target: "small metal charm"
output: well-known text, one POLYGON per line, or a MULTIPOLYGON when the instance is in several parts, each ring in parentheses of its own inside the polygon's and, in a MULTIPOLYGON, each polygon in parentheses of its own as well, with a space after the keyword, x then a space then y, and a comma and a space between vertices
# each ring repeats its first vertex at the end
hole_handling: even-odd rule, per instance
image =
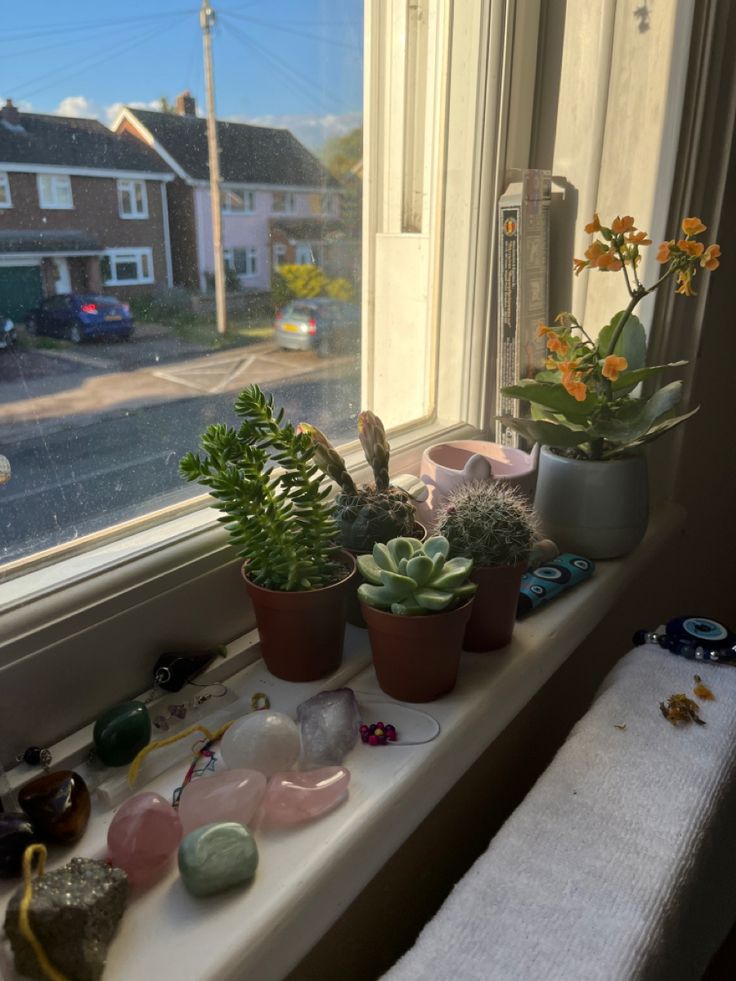
POLYGON ((24 762, 30 766, 42 766, 45 770, 52 764, 52 754, 48 749, 35 746, 30 746, 24 752, 16 757, 17 762, 24 762))

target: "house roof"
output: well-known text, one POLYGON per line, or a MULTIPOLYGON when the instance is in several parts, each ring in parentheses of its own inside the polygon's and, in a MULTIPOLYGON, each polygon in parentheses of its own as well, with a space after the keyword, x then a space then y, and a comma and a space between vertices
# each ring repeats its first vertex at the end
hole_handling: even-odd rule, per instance
POLYGON ((28 113, 19 113, 18 124, 11 124, 0 118, 0 168, 4 164, 20 164, 117 171, 126 171, 169 174, 170 170, 153 150, 130 136, 117 136, 97 120, 28 113))
POLYGON ((67 230, 6 230, 0 231, 0 254, 31 253, 75 253, 102 252, 102 248, 98 240, 85 232, 71 229, 67 230))
MULTIPOLYGON (((309 150, 305 148, 288 130, 233 122, 217 121, 217 132, 220 155, 221 180, 227 183, 268 184, 284 186, 337 187, 339 183, 309 150)), ((128 107, 127 112, 140 121, 161 147, 181 168, 193 180, 209 180, 207 120, 196 116, 178 115, 128 107)))

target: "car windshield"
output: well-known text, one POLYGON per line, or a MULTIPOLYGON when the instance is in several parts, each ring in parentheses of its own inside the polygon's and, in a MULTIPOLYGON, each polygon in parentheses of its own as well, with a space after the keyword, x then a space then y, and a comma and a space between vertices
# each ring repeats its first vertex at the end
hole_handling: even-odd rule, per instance
POLYGON ((315 316, 318 310, 313 306, 305 304, 293 304, 289 312, 292 316, 297 317, 310 318, 315 316))

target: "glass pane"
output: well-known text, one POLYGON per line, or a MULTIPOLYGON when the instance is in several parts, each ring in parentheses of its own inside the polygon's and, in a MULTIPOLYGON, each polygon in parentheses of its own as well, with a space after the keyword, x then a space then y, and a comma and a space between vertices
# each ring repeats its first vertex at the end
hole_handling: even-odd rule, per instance
POLYGON ((177 464, 211 422, 237 423, 232 405, 243 386, 260 383, 294 422, 311 421, 337 443, 355 438, 360 401, 360 319, 323 317, 314 333, 278 330, 277 313, 291 300, 310 298, 309 266, 318 260, 319 300, 332 305, 328 290, 337 279, 360 302, 361 222, 358 208, 348 222, 315 208, 327 193, 359 202, 362 190, 350 170, 362 160, 363 2, 338 0, 279 0, 275 4, 216 3, 217 23, 212 39, 221 177, 229 186, 223 193, 223 250, 228 250, 226 281, 227 331, 224 340, 217 332, 204 70, 198 5, 149 0, 133 18, 114 17, 104 25, 87 0, 61 5, 65 45, 21 4, 3 10, 3 56, 14 65, 12 98, 21 125, 57 172, 44 174, 37 185, 47 203, 74 208, 45 216, 32 197, 20 228, 38 232, 53 228, 54 248, 0 276, 0 306, 16 297, 18 345, 0 353, 0 451, 11 460, 12 478, 0 488, 0 578, 7 564, 201 495, 200 486, 182 481, 177 464), (98 335, 74 346, 62 329, 36 316, 29 331, 23 321, 55 287, 53 260, 66 259, 67 293, 93 300, 100 314, 98 335), (77 58, 70 81, 69 51, 116 51, 114 69, 77 58), (42 65, 23 54, 44 47, 42 65), (298 276, 276 276, 276 266, 287 272, 301 262, 298 276), (76 175, 100 168, 110 177, 76 175))

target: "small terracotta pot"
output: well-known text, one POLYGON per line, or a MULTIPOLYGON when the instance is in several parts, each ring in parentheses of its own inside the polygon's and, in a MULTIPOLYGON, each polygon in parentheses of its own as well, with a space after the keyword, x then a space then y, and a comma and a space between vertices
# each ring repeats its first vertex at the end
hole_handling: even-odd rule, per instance
MULTIPOLYGON (((354 626, 365 629, 367 625, 363 617, 361 610, 361 604, 358 598, 357 593, 359 586, 365 581, 356 567, 356 573, 354 578, 348 595, 347 608, 347 622, 354 626)), ((414 528, 413 534, 410 536, 422 542, 427 538, 427 530, 421 523, 416 522, 414 528)), ((357 560, 357 556, 370 553, 356 551, 349 549, 344 550, 348 552, 357 560)))
POLYGON ((515 623, 522 576, 527 567, 526 562, 513 566, 474 566, 469 578, 478 585, 470 618, 467 625, 464 641, 464 649, 473 652, 491 651, 506 646, 511 640, 515 623))
POLYGON ((447 612, 429 614, 422 616, 401 616, 378 610, 361 603, 362 612, 368 627, 375 671, 381 690, 395 699, 410 702, 426 702, 431 701, 451 691, 456 685, 465 628, 474 602, 472 598, 463 605, 447 612))
POLYGON ((317 680, 337 669, 342 658, 347 599, 352 579, 355 575, 355 559, 345 550, 339 550, 338 561, 346 567, 346 576, 336 583, 319 589, 289 592, 262 588, 248 579, 246 562, 241 569, 248 594, 253 604, 264 662, 270 673, 283 680, 301 682, 317 680))

